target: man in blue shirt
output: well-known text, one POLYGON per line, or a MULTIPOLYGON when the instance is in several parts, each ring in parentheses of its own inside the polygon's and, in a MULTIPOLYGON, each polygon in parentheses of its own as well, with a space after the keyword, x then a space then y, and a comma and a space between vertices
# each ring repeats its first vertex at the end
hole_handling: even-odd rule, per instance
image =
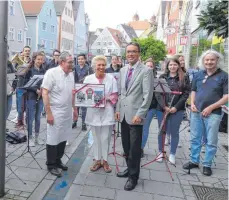
POLYGON ((205 132, 207 139, 205 157, 203 161, 203 174, 207 176, 211 176, 212 172, 211 168, 212 162, 217 150, 218 138, 218 132, 221 119, 221 106, 228 102, 228 74, 219 68, 223 66, 223 59, 222 55, 217 52, 213 50, 207 50, 201 57, 200 62, 200 66, 204 66, 205 69, 195 74, 192 84, 191 101, 191 135, 191 161, 183 166, 184 169, 190 169, 199 167, 201 146, 201 142, 202 136, 205 132))
MULTIPOLYGON (((75 68, 75 83, 83 83, 84 80, 86 76, 87 76, 94 73, 92 68, 90 66, 86 65, 86 55, 84 54, 79 54, 77 58, 78 64, 75 68)), ((86 131, 87 129, 85 122, 86 113, 87 109, 86 107, 81 107, 82 115, 82 131, 86 131)), ((75 128, 77 125, 77 121, 76 121, 72 123, 72 128, 75 128)))

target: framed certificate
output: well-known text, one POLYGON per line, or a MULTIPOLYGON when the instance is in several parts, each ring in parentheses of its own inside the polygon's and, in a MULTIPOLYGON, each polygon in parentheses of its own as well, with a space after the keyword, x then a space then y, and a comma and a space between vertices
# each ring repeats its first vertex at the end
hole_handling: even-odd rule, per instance
POLYGON ((105 85, 103 84, 89 84, 85 83, 87 84, 75 84, 75 88, 76 92, 75 97, 75 106, 80 107, 88 107, 101 108, 105 107, 106 100, 105 97, 105 85))

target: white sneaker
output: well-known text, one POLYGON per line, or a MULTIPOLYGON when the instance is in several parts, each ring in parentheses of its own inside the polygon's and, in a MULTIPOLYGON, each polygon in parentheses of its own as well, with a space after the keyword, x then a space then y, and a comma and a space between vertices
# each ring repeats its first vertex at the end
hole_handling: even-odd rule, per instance
POLYGON ((68 140, 66 143, 67 146, 70 146, 70 142, 68 140))
POLYGON ((35 143, 39 145, 43 145, 44 143, 44 141, 43 140, 38 137, 40 136, 35 136, 35 143))
POLYGON ((157 159, 158 157, 157 162, 162 162, 163 160, 163 153, 161 152, 159 152, 159 157, 158 155, 157 159))
POLYGON ((29 140, 29 146, 31 147, 35 147, 35 143, 33 138, 32 138, 30 139, 29 140))
POLYGON ((175 155, 170 154, 169 159, 170 163, 174 164, 175 166, 175 155))

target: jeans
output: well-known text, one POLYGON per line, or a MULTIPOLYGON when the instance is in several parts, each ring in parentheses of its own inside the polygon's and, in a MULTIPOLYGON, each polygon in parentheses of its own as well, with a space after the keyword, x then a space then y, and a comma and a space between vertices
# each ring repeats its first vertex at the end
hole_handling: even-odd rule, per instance
POLYGON ((27 122, 28 134, 30 138, 32 135, 33 122, 35 118, 35 134, 39 134, 40 128, 40 121, 41 115, 43 108, 43 101, 41 97, 38 101, 36 100, 27 100, 26 119, 27 122))
POLYGON ((161 122, 163 117, 163 113, 155 109, 150 109, 147 114, 146 118, 144 122, 143 129, 143 134, 141 147, 143 150, 145 146, 148 138, 150 125, 152 121, 152 120, 156 113, 156 115, 158 120, 158 127, 160 127, 160 123, 159 122, 161 122))
POLYGON ((218 132, 221 119, 221 115, 213 114, 209 114, 211 115, 207 117, 203 117, 200 113, 196 113, 192 112, 191 117, 191 162, 196 163, 194 164, 199 164, 200 160, 201 142, 204 132, 205 132, 207 140, 205 157, 203 161, 203 166, 207 167, 211 167, 213 159, 215 155, 217 150, 218 138, 218 132))
POLYGON ((6 119, 8 119, 12 106, 12 95, 8 96, 7 94, 7 101, 6 114, 6 119))
MULTIPOLYGON (((82 123, 85 123, 86 114, 87 112, 87 108, 85 107, 80 107, 82 115, 82 123)), ((79 109, 78 107, 78 111, 79 113, 79 109)))
POLYGON ((25 90, 21 89, 17 89, 16 92, 16 98, 17 108, 18 116, 18 120, 23 120, 23 114, 25 110, 25 95, 24 97, 25 90))
MULTIPOLYGON (((177 148, 179 141, 179 131, 181 123, 183 119, 184 112, 183 109, 172 114, 169 114, 166 120, 166 132, 169 132, 171 138, 170 153, 170 154, 175 155, 176 153, 177 148)), ((162 135, 159 135, 158 138, 159 152, 162 152, 163 149, 161 148, 163 147, 162 142, 163 142, 162 139, 163 139, 162 135)), ((159 123, 161 123, 160 121, 159 123)))

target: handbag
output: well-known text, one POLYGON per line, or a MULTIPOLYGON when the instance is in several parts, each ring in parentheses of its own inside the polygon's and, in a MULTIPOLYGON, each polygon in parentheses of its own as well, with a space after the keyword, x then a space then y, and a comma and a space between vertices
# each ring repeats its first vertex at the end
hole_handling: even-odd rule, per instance
POLYGON ((10 143, 11 144, 19 144, 27 141, 27 138, 25 134, 18 132, 7 132, 6 135, 6 141, 10 143))

